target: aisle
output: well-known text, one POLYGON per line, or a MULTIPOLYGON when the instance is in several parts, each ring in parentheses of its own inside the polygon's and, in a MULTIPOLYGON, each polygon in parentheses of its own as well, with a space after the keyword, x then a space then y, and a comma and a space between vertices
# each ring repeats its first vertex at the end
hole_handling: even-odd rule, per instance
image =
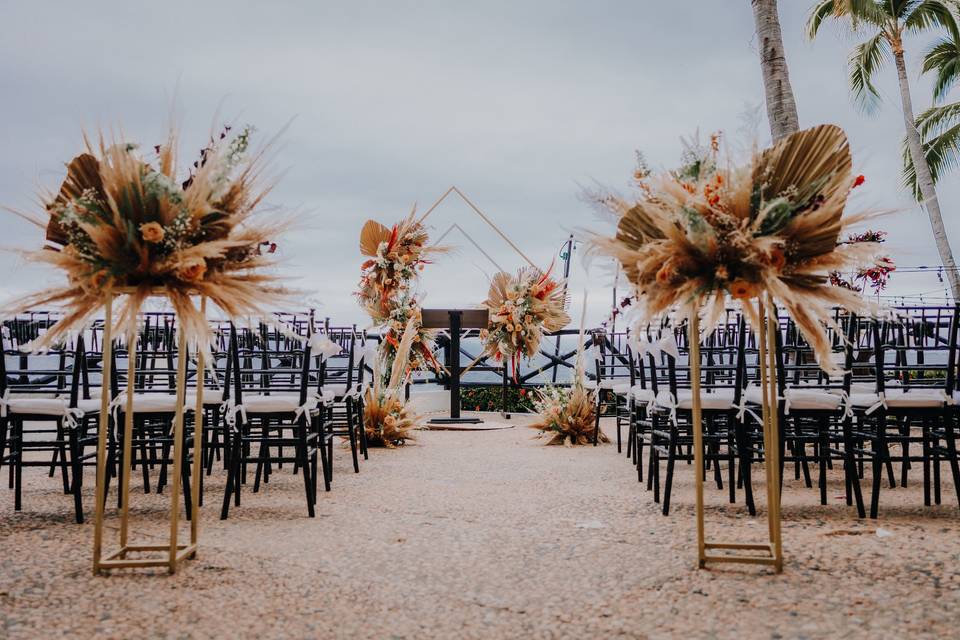
MULTIPOLYGON (((915 517, 919 510, 893 512, 882 525, 895 535, 878 539, 874 523, 857 523, 841 503, 820 510, 813 491, 788 491, 785 507, 788 564, 783 577, 762 576, 759 569, 692 570, 692 511, 686 469, 680 471, 674 514, 665 519, 637 484, 628 461, 616 457, 614 446, 578 449, 541 446, 524 427, 498 431, 421 433, 418 445, 395 451, 374 450, 358 476, 349 472, 347 452, 339 451, 333 493, 320 496, 316 520, 305 518, 300 480, 283 470, 258 496, 248 492, 226 523, 213 519, 222 488, 222 473, 209 480, 201 557, 176 576, 118 576, 94 579, 89 572, 91 525, 71 525, 70 502, 40 470, 30 469, 24 514, 12 516, 12 494, 0 489, 0 634, 16 638, 52 633, 128 635, 143 627, 148 635, 217 634, 360 638, 639 637, 693 632, 726 636, 817 636, 818 627, 851 634, 925 630, 930 623, 956 622, 960 596, 956 541, 960 532, 955 504, 915 517), (933 585, 930 572, 951 577, 933 585)), ((162 519, 159 499, 134 492, 137 515, 162 519)), ((745 533, 763 525, 718 505, 712 512, 715 521, 728 512, 745 533)), ((720 493, 709 489, 708 498, 720 505, 720 493)))

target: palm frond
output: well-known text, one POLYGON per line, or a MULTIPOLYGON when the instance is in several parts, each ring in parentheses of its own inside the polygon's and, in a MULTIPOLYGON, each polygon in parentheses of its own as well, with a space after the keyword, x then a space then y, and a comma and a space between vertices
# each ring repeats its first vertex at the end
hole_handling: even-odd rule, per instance
POLYGON ((918 3, 913 2, 905 3, 902 8, 904 12, 910 11, 905 18, 903 14, 898 13, 898 17, 903 19, 904 28, 911 33, 916 33, 937 27, 945 28, 955 37, 960 37, 956 18, 950 8, 957 9, 960 3, 949 0, 924 0, 918 3))
POLYGON ((923 59, 922 72, 927 73, 935 70, 936 76, 933 91, 935 101, 942 101, 960 78, 960 39, 948 38, 941 38, 925 53, 923 59))
POLYGON ((850 76, 850 84, 854 100, 858 107, 868 114, 875 111, 881 100, 880 94, 873 83, 874 75, 883 65, 889 57, 890 51, 887 39, 881 31, 856 47, 851 55, 849 62, 850 76))
POLYGON ((811 40, 815 38, 825 20, 836 15, 835 0, 820 0, 811 12, 806 25, 806 36, 811 40))
POLYGON ((849 19, 853 31, 858 31, 862 29, 863 25, 867 25, 883 29, 887 26, 890 20, 896 12, 897 7, 891 4, 891 0, 834 0, 832 17, 839 19, 844 18, 849 19))
MULTIPOLYGON (((960 102, 927 109, 917 118, 916 125, 923 142, 924 153, 935 185, 947 172, 957 168, 960 163, 960 102)), ((902 142, 903 176, 903 185, 910 190, 918 201, 923 201, 917 182, 916 172, 906 139, 902 142)))

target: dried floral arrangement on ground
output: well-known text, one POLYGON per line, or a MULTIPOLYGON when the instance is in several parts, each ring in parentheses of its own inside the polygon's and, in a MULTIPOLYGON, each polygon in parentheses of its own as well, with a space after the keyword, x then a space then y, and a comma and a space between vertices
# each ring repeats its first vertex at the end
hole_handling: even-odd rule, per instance
POLYGON ((413 439, 411 431, 416 428, 421 418, 413 414, 405 401, 404 386, 411 372, 409 358, 417 333, 416 322, 409 320, 398 344, 390 370, 384 370, 384 358, 377 358, 373 375, 373 384, 365 391, 364 404, 363 423, 369 446, 381 446, 389 448, 400 446, 413 439))
POLYGON ((56 266, 65 272, 69 283, 18 299, 6 307, 8 314, 52 304, 65 307, 65 316, 31 346, 40 349, 56 344, 70 332, 83 328, 103 307, 105 290, 133 289, 121 307, 119 325, 130 334, 136 329, 136 316, 145 298, 159 287, 170 301, 188 337, 208 342, 210 326, 191 300, 191 294, 204 294, 228 316, 264 316, 269 308, 283 305, 288 293, 266 268, 272 265, 277 236, 287 225, 287 221, 258 213, 271 185, 263 183, 262 168, 264 151, 249 154, 251 127, 234 134, 228 126, 204 148, 185 176, 179 173, 176 130, 171 129, 165 142, 145 152, 137 145, 100 136, 95 143, 84 137, 86 150, 67 165, 67 175, 58 193, 45 199, 46 219, 20 214, 46 230, 47 247, 24 253, 28 259, 56 266))
MULTIPOLYGON (((585 362, 586 337, 585 326, 587 300, 585 292, 583 302, 578 343, 573 380, 569 388, 550 385, 538 389, 533 402, 538 417, 528 426, 539 431, 538 437, 549 437, 547 445, 562 445, 567 446, 591 444, 596 435, 599 442, 609 442, 608 438, 599 428, 597 395, 599 390, 588 388, 586 379, 585 362)), ((592 336, 589 344, 593 344, 592 336)))
POLYGON ((689 145, 682 169, 658 175, 643 170, 636 175, 641 194, 633 203, 612 195, 601 200, 618 218, 615 237, 592 236, 592 251, 617 258, 635 290, 635 311, 640 322, 650 322, 673 308, 689 314, 706 305, 709 327, 721 316, 729 296, 738 301, 754 327, 759 325, 755 307, 746 303, 766 291, 789 312, 818 355, 822 367, 834 368, 824 326, 833 322, 831 308, 838 305, 864 315, 878 310, 855 291, 830 285, 830 272, 855 271, 866 264, 876 264, 877 242, 842 244, 839 237, 850 226, 869 218, 871 214, 845 215, 847 197, 857 183, 851 172, 852 161, 845 133, 838 126, 822 125, 789 136, 771 148, 754 154, 749 164, 721 164, 717 137, 706 149, 689 145))

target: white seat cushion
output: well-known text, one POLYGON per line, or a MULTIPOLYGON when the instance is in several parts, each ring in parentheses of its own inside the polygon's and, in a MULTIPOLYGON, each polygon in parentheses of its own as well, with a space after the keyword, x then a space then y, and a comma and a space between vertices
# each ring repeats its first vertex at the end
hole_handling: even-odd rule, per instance
MULTIPOLYGON (((849 394, 852 396, 858 394, 866 394, 875 393, 876 389, 876 383, 852 383, 849 394)), ((836 395, 843 395, 843 389, 836 388, 833 388, 826 390, 830 393, 836 395)))
POLYGON ((299 394, 295 395, 252 395, 244 396, 242 404, 247 414, 262 413, 276 413, 295 412, 300 404, 299 399, 299 394))
MULTIPOLYGON (((8 411, 13 414, 30 415, 40 415, 59 416, 65 414, 70 402, 65 398, 22 397, 9 399, 8 411)), ((78 400, 76 408, 84 413, 94 413, 100 410, 100 400, 92 399, 90 400, 78 400)))
MULTIPOLYGON (((176 395, 171 393, 134 393, 133 400, 133 413, 174 413, 176 410, 176 395)), ((127 408, 126 393, 121 393, 114 402, 116 410, 121 413, 125 412, 127 408)), ((185 402, 185 412, 191 412, 195 406, 195 399, 192 404, 189 402, 185 402)))
POLYGON ((652 390, 644 388, 640 385, 636 385, 630 390, 630 394, 636 402, 647 403, 654 400, 654 394, 652 390))
MULTIPOLYGON (((701 410, 730 410, 733 406, 733 400, 734 394, 732 389, 727 389, 701 393, 701 410)), ((692 391, 688 389, 680 389, 676 403, 676 409, 691 410, 693 405, 692 391)), ((662 391, 657 394, 656 403, 659 408, 669 409, 673 403, 669 391, 662 391)))
POLYGON ((810 389, 789 388, 785 392, 785 396, 787 400, 787 410, 816 410, 833 411, 838 409, 842 403, 842 397, 825 391, 810 389))
MULTIPOLYGON (((607 388, 611 390, 616 394, 625 396, 630 392, 631 386, 629 382, 618 382, 608 387, 604 386, 603 388, 607 388)), ((604 381, 605 384, 607 381, 604 381)))
POLYGON ((751 386, 744 389, 742 397, 744 401, 748 403, 762 405, 763 403, 763 396, 761 388, 757 386, 751 386))
POLYGON ((934 408, 943 406, 947 400, 945 391, 941 389, 914 389, 910 390, 896 389, 885 391, 885 400, 888 408, 934 408))
POLYGON ((47 415, 56 416, 60 416, 64 414, 68 403, 64 399, 56 398, 38 398, 13 398, 9 400, 8 411, 12 414, 47 415))
MULTIPOLYGON (((734 405, 734 389, 713 389, 708 391, 704 390, 701 394, 701 408, 707 410, 730 410, 734 405)), ((678 408, 683 409, 692 409, 692 390, 678 390, 678 408)))
POLYGON ((862 409, 869 408, 875 405, 879 402, 879 394, 871 392, 855 392, 850 394, 850 404, 857 409, 862 409))

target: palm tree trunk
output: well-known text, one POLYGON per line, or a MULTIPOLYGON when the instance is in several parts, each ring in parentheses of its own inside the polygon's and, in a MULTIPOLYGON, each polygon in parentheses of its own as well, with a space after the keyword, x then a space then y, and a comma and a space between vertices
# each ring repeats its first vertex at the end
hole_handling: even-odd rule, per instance
POLYGON ((891 43, 898 75, 904 122, 909 150, 916 170, 917 181, 929 218, 937 248, 955 301, 960 301, 960 273, 958 273, 944 225, 934 184, 922 145, 921 139, 915 124, 909 85, 902 46, 897 43, 891 43))
POLYGON ((784 50, 776 0, 751 0, 760 50, 761 69, 763 78, 768 119, 774 143, 799 129, 799 122, 795 100, 790 81, 784 50))

